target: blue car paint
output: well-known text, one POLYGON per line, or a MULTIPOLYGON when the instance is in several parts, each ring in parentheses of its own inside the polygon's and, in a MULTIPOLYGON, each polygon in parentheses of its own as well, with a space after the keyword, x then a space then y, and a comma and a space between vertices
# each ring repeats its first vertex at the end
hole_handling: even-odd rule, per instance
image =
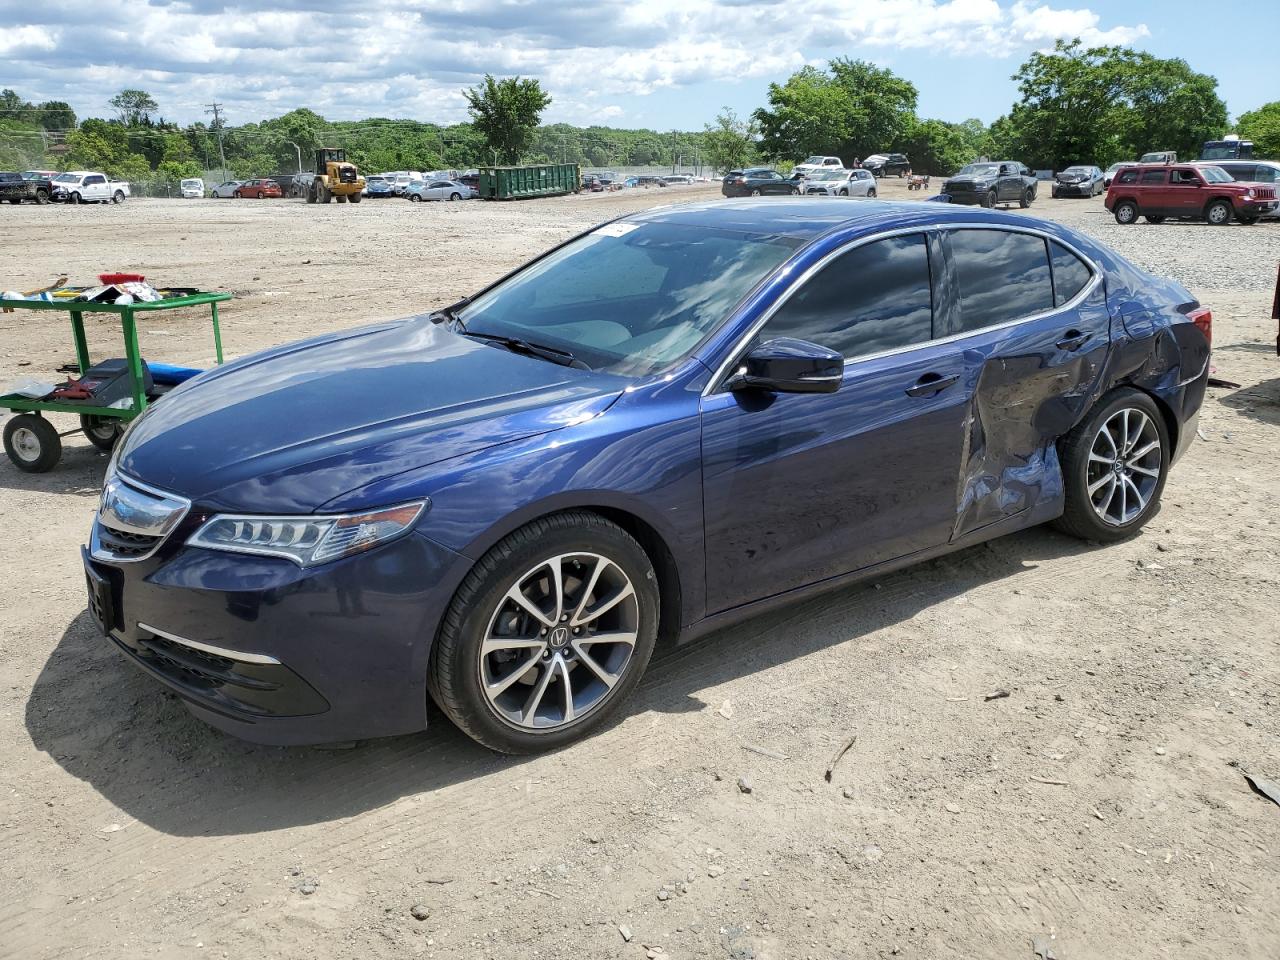
MULTIPOLYGON (((1055 443, 1105 391, 1125 382, 1150 392, 1166 412, 1179 455, 1189 441, 1207 377, 1207 343, 1175 307, 1193 300, 1179 285, 1146 275, 1081 235, 1052 223, 992 211, 810 198, 686 205, 626 217, 790 235, 807 241, 787 263, 760 284, 690 356, 662 374, 635 380, 553 365, 463 338, 421 317, 313 339, 243 359, 187 382, 138 422, 119 461, 122 473, 193 499, 193 510, 153 559, 131 564, 91 564, 114 582, 122 606, 116 640, 145 668, 136 621, 233 650, 270 652, 323 695, 330 709, 305 717, 238 716, 159 673, 208 722, 251 740, 291 744, 421 730, 426 721, 425 679, 431 644, 449 600, 475 561, 503 536, 538 516, 569 508, 594 508, 628 525, 665 564, 663 626, 688 638, 769 606, 1051 519, 1062 511, 1063 484, 1055 443), (830 395, 702 393, 741 339, 794 279, 850 240, 904 228, 975 222, 1033 229, 1065 240, 1102 268, 1106 286, 1067 316, 912 349, 907 354, 849 362, 841 391, 830 395), (181 545, 212 512, 348 512, 421 498, 432 502, 413 535, 365 554, 306 571, 285 560, 227 554, 181 545), (925 371, 959 375, 955 389, 908 403, 902 389, 925 371), (1067 325, 1091 334, 1087 350, 1064 352, 1051 342, 1067 325)), ((954 281, 943 249, 936 290, 953 297, 954 281)))

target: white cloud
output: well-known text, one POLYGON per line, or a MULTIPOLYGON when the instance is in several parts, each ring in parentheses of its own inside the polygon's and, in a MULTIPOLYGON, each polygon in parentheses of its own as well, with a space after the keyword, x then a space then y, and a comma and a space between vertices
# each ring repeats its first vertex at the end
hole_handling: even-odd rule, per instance
POLYGON ((29 99, 68 99, 81 113, 103 113, 108 98, 122 86, 141 86, 157 97, 166 118, 196 120, 214 98, 226 104, 233 122, 257 119, 305 104, 332 118, 405 116, 449 122, 466 117, 460 90, 486 73, 537 76, 556 98, 547 119, 577 122, 622 121, 643 109, 637 99, 658 91, 759 78, 782 78, 804 64, 844 54, 878 59, 902 50, 926 50, 942 56, 1002 57, 1051 45, 1056 38, 1080 36, 1090 43, 1129 43, 1148 34, 1145 25, 1103 26, 1098 12, 1024 0, 859 0, 855 11, 847 0, 717 0, 486 0, 368 0, 358 5, 331 0, 102 0, 94 6, 92 31, 69 27, 85 18, 83 5, 69 0, 50 0, 15 11, 23 25, 0 32, 7 84, 29 99))

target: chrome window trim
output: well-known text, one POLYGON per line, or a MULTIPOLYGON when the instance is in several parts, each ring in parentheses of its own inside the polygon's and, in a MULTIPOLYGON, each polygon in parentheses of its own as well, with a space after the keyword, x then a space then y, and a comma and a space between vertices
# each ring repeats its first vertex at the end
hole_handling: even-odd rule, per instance
POLYGON ((740 360, 747 346, 764 325, 804 284, 836 258, 865 244, 888 238, 910 234, 927 234, 960 229, 985 229, 1030 234, 1059 244, 1079 258, 1091 270, 1091 280, 1067 303, 1039 313, 976 329, 873 353, 844 359, 846 369, 851 365, 941 344, 946 344, 1021 324, 1034 322, 1074 308, 1088 298, 1101 283, 1102 275, 1099 265, 1071 243, 1046 231, 1029 226, 973 221, 962 221, 953 223, 920 225, 894 229, 855 239, 831 251, 793 280, 791 284, 742 337, 717 368, 702 392, 703 397, 724 391, 729 369, 740 360))
POLYGON ((214 655, 241 662, 264 665, 279 665, 281 661, 268 655, 237 651, 202 642, 189 639, 157 628, 138 620, 137 627, 174 643, 214 655))

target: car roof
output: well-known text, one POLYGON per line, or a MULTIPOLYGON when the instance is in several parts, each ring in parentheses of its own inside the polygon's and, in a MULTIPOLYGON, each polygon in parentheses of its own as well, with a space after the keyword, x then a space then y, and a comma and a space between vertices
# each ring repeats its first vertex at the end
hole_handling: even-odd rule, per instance
POLYGON ((968 222, 988 221, 1005 225, 1030 225, 1043 230, 1047 221, 979 208, 913 201, 850 200, 840 198, 786 198, 716 200, 659 207, 625 216, 626 221, 683 224, 754 233, 787 236, 799 239, 811 239, 840 228, 863 228, 859 232, 875 232, 879 230, 959 221, 968 222))

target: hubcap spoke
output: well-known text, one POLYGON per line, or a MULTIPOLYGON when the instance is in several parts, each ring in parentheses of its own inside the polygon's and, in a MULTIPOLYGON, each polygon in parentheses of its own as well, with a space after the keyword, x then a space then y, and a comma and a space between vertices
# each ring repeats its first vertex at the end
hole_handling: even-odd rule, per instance
POLYGON ((638 597, 629 575, 611 558, 591 552, 577 552, 548 557, 517 578, 493 610, 478 653, 484 697, 497 718, 522 730, 546 732, 583 719, 605 701, 629 670, 640 630, 638 597))
POLYGON ((1111 415, 1098 431, 1088 456, 1086 488, 1096 513, 1106 523, 1113 526, 1126 525, 1140 518, 1153 499, 1163 468, 1163 452, 1156 422, 1142 409, 1124 408, 1111 415))
POLYGON ((1091 496, 1103 486, 1107 484, 1114 484, 1115 480, 1114 472, 1109 471, 1089 485, 1088 491, 1091 496))

